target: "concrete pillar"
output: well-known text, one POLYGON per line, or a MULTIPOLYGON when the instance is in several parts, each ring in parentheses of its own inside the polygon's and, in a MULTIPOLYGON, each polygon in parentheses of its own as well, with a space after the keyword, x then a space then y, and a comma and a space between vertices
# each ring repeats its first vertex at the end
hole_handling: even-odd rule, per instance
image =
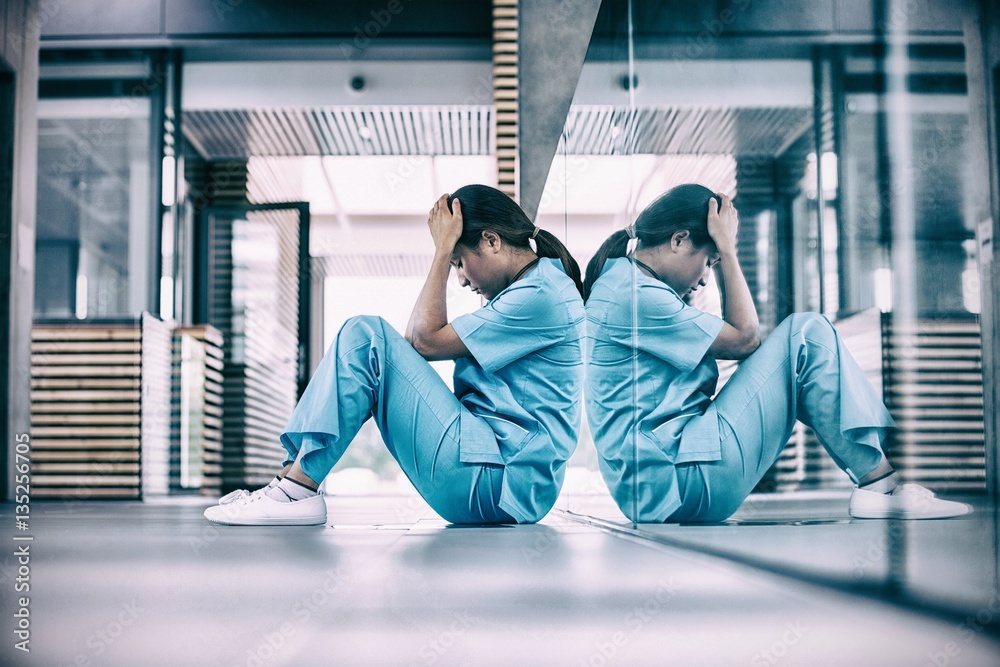
POLYGON ((590 42, 601 0, 564 0, 558 3, 547 0, 519 0, 518 19, 518 154, 517 187, 520 204, 530 218, 534 219, 576 88, 590 42))
POLYGON ((1000 288, 1000 263, 995 245, 1000 237, 1000 150, 996 141, 1000 131, 998 77, 1000 73, 1000 8, 990 0, 966 0, 964 30, 970 114, 970 160, 973 166, 967 172, 972 180, 969 186, 971 203, 969 212, 975 225, 980 279, 983 386, 984 394, 984 434, 988 489, 995 500, 1000 499, 1000 433, 997 370, 1000 366, 1000 309, 996 301, 1000 288))
POLYGON ((0 4, 0 298, 5 301, 3 321, 0 325, 0 341, 4 348, 0 366, 0 427, 4 460, 0 489, 5 499, 13 498, 13 489, 9 487, 16 436, 30 433, 30 342, 33 312, 37 160, 37 102, 39 37, 45 17, 34 0, 11 0, 0 4))

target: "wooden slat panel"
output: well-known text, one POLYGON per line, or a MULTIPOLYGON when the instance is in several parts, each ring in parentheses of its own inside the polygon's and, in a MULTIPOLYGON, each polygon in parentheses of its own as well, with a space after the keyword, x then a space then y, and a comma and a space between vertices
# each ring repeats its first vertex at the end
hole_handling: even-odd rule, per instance
POLYGON ((213 327, 205 325, 174 330, 172 367, 173 385, 171 403, 173 416, 171 437, 170 486, 172 491, 184 491, 197 490, 206 495, 218 495, 221 490, 221 459, 222 441, 221 422, 223 351, 220 346, 224 342, 221 333, 213 327))
MULTIPOLYGON (((142 401, 152 395, 141 388, 141 364, 151 351, 143 352, 140 321, 108 324, 80 324, 72 321, 63 325, 47 323, 34 327, 32 337, 31 421, 34 464, 32 479, 33 492, 37 497, 102 498, 141 498, 142 450, 150 432, 142 423, 142 401)), ((152 318, 163 329, 168 325, 152 318)))
POLYGON ((905 479, 919 481, 937 490, 956 491, 985 491, 985 452, 983 422, 981 343, 978 323, 972 317, 929 320, 900 323, 887 313, 882 319, 884 358, 883 369, 886 385, 885 400, 897 426, 888 443, 889 457, 905 479))

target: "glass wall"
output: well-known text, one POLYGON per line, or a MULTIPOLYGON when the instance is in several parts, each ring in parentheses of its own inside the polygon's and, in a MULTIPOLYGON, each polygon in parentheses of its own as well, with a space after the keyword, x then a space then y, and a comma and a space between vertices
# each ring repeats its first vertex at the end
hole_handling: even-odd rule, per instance
POLYGON ((156 256, 155 217, 159 178, 152 156, 152 93, 156 85, 149 60, 143 58, 95 64, 61 60, 52 54, 42 64, 38 113, 39 140, 37 254, 35 313, 38 317, 93 319, 135 316, 150 308, 151 283, 156 275, 150 258, 156 256))
MULTIPOLYGON (((951 604, 974 605, 994 591, 993 515, 986 501, 978 277, 966 162, 969 113, 960 23, 926 9, 882 21, 894 3, 871 3, 873 29, 840 42, 826 29, 820 8, 798 36, 778 35, 780 19, 739 6, 714 8, 623 1, 604 3, 547 191, 562 199, 573 231, 573 202, 597 202, 589 220, 599 232, 581 252, 586 263, 604 238, 628 225, 659 193, 689 181, 732 196, 740 218, 738 254, 765 335, 794 311, 825 314, 888 408, 897 425, 883 446, 902 478, 973 503, 980 509, 972 519, 918 524, 852 521, 847 512, 852 483, 810 430, 797 423, 787 446, 756 490, 795 494, 753 494, 730 520, 716 525, 682 525, 627 521, 643 503, 673 492, 656 457, 677 455, 676 444, 656 438, 670 424, 638 422, 601 467, 603 480, 620 482, 616 497, 566 498, 562 507, 637 530, 658 540, 687 545, 854 586, 881 588, 951 604), (951 557, 963 565, 945 578, 937 568, 951 557)), ((650 383, 642 374, 643 342, 643 288, 650 276, 644 271, 618 297, 634 300, 631 354, 619 359, 636 414, 650 383)), ((725 314, 725 292, 716 277, 684 301, 709 313, 725 314)), ((717 395, 739 364, 719 360, 717 380, 704 384, 704 394, 717 395)))

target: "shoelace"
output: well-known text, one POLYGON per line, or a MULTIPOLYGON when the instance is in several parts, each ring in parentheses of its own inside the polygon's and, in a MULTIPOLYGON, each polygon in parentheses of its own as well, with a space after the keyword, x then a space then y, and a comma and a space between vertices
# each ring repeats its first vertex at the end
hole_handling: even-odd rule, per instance
POLYGON ((222 496, 219 500, 219 504, 223 504, 235 501, 249 494, 249 492, 245 489, 239 489, 222 496))
POLYGON ((935 494, 928 489, 917 484, 911 483, 900 484, 893 493, 894 496, 898 493, 906 493, 925 498, 934 498, 935 494))

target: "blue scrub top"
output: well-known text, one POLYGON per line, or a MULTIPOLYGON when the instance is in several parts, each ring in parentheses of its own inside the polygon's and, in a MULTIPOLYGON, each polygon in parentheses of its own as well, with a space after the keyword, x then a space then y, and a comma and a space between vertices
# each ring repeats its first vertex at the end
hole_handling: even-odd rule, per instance
POLYGON ((608 260, 586 303, 588 355, 586 411, 599 455, 600 469, 618 505, 627 516, 636 521, 663 522, 681 505, 674 464, 717 460, 721 457, 717 416, 711 401, 718 378, 718 366, 708 350, 724 326, 724 320, 687 305, 671 287, 635 268, 626 257, 608 260), (632 287, 637 290, 636 336, 633 343, 632 287))
POLYGON ((537 521, 552 508, 563 482, 565 462, 575 450, 580 427, 583 378, 582 352, 585 316, 581 295, 558 259, 542 258, 535 267, 475 312, 458 317, 451 324, 473 356, 455 361, 454 387, 457 398, 473 413, 491 426, 496 438, 480 437, 481 429, 463 427, 460 442, 460 455, 462 462, 502 464, 505 468, 499 506, 520 523, 537 521))

